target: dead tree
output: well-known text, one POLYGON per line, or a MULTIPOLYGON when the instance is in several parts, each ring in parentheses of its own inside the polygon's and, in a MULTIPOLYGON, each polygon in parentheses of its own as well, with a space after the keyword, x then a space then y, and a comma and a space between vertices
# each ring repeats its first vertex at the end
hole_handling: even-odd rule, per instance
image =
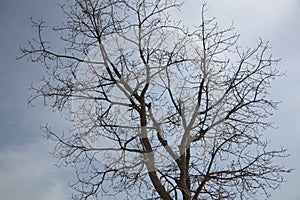
POLYGON ((33 22, 39 36, 26 47, 21 48, 22 56, 33 62, 39 62, 46 66, 47 73, 40 86, 32 88, 36 91, 30 102, 37 98, 43 98, 46 104, 54 110, 63 112, 70 121, 74 122, 74 129, 62 134, 54 132, 48 127, 43 128, 49 138, 58 142, 53 154, 58 157, 61 164, 75 167, 78 180, 73 186, 79 199, 87 199, 121 194, 131 199, 194 199, 234 199, 255 198, 259 191, 270 197, 270 189, 277 189, 283 181, 283 174, 291 171, 273 163, 273 159, 287 157, 284 149, 274 150, 269 149, 264 134, 271 125, 269 117, 278 104, 267 95, 271 80, 282 74, 274 67, 278 61, 268 51, 268 43, 260 39, 254 48, 242 48, 237 45, 239 35, 235 33, 232 26, 226 29, 220 29, 213 19, 205 19, 206 6, 199 8, 202 17, 198 26, 191 30, 171 18, 171 13, 183 4, 175 0, 75 0, 72 6, 61 6, 66 16, 66 21, 60 26, 52 29, 60 34, 64 50, 54 50, 43 36, 45 26, 43 21, 33 22))

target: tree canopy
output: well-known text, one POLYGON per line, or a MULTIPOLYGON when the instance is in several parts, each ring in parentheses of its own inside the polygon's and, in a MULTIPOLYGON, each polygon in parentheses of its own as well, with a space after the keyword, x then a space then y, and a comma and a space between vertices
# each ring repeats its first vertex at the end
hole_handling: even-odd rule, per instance
POLYGON ((32 22, 38 33, 36 38, 26 47, 21 47, 22 57, 26 57, 33 62, 40 62, 46 67, 47 73, 39 87, 33 87, 35 92, 31 100, 43 98, 46 105, 55 110, 66 114, 66 118, 74 123, 74 129, 61 133, 53 132, 48 125, 44 129, 49 138, 57 142, 54 153, 61 164, 72 166, 76 169, 77 181, 72 185, 77 192, 74 198, 85 199, 122 194, 130 199, 237 199, 255 198, 260 191, 270 198, 270 189, 277 189, 284 180, 282 175, 291 171, 273 162, 276 158, 287 157, 285 149, 271 150, 264 136, 266 129, 271 128, 270 116, 278 103, 270 98, 268 92, 272 80, 282 74, 275 68, 278 61, 269 52, 269 43, 260 39, 253 48, 243 48, 238 45, 239 36, 231 25, 228 29, 221 29, 214 19, 207 19, 205 15, 207 11, 206 5, 200 8, 201 18, 198 25, 190 29, 172 18, 172 11, 180 8, 182 2, 175 0, 77 0, 61 7, 67 18, 63 24, 52 29, 60 34, 64 49, 56 52, 43 35, 45 27, 44 21, 32 22))

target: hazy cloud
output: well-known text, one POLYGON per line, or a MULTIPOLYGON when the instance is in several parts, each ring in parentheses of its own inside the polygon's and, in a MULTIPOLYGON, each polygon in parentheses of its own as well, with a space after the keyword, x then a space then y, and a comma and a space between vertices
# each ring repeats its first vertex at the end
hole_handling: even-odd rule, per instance
POLYGON ((34 143, 21 146, 12 146, 1 151, 0 154, 0 175, 1 179, 0 186, 1 199, 13 200, 22 199, 59 200, 68 199, 67 184, 68 181, 61 178, 62 173, 65 169, 57 169, 54 165, 54 160, 49 159, 49 155, 45 146, 49 146, 49 143, 45 144, 45 141, 37 141, 34 143))

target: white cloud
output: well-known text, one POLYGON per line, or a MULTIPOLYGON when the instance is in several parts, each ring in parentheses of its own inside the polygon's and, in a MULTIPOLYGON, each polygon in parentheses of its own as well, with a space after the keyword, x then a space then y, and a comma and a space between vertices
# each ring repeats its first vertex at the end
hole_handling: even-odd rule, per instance
MULTIPOLYGON (((299 7, 297 0, 288 0, 284 1, 276 0, 266 0, 262 1, 258 0, 211 0, 206 2, 209 9, 206 16, 209 17, 216 17, 216 21, 224 28, 228 26, 233 22, 237 32, 241 34, 242 38, 254 41, 259 37, 269 36, 268 34, 276 31, 286 24, 286 19, 293 13, 295 13, 295 8, 299 7)), ((199 0, 190 0, 185 2, 181 13, 179 14, 184 24, 187 24, 191 27, 200 23, 201 4, 205 1, 199 0)))
POLYGON ((52 199, 59 200, 67 199, 68 195, 67 180, 62 180, 60 174, 66 170, 58 169, 54 166, 54 160, 51 160, 46 148, 47 146, 44 141, 37 141, 37 142, 24 146, 17 146, 5 149, 0 152, 0 180, 1 178, 0 187, 1 199, 13 200, 26 199, 31 199, 48 200, 52 199))

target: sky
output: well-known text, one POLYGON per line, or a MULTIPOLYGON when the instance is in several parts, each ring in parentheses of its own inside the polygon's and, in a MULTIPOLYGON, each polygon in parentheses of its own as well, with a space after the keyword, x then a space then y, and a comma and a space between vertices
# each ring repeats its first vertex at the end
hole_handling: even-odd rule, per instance
MULTIPOLYGON (((14 0, 6 1, 2 0, 0 10, 0 117, 0 191, 1 199, 13 200, 26 199, 38 199, 43 200, 54 199, 58 200, 69 199, 71 191, 68 187, 68 182, 74 178, 70 169, 55 167, 56 159, 49 154, 54 144, 44 138, 39 127, 47 123, 58 128, 67 127, 67 122, 59 115, 50 111, 38 102, 34 108, 26 103, 32 93, 29 89, 31 84, 39 81, 44 73, 43 66, 36 63, 30 63, 25 59, 16 61, 15 56, 20 55, 19 46, 25 44, 34 37, 35 31, 30 26, 30 17, 37 19, 43 18, 50 27, 62 22, 63 15, 57 3, 68 3, 63 0, 14 0)), ((216 18, 221 27, 227 27, 233 22, 237 32, 241 34, 240 44, 246 46, 254 46, 260 37, 271 42, 273 56, 281 59, 278 68, 287 74, 274 81, 271 91, 272 98, 282 101, 272 119, 278 128, 270 131, 267 136, 271 141, 274 147, 286 147, 291 157, 279 162, 290 168, 295 168, 292 174, 285 176, 287 182, 283 184, 281 188, 273 192, 273 200, 287 199, 292 200, 300 200, 299 180, 300 175, 300 75, 299 59, 300 55, 300 0, 294 0, 207 0, 209 10, 208 15, 216 18)), ((192 26, 199 23, 200 16, 201 0, 187 0, 178 17, 187 25, 192 26)))

